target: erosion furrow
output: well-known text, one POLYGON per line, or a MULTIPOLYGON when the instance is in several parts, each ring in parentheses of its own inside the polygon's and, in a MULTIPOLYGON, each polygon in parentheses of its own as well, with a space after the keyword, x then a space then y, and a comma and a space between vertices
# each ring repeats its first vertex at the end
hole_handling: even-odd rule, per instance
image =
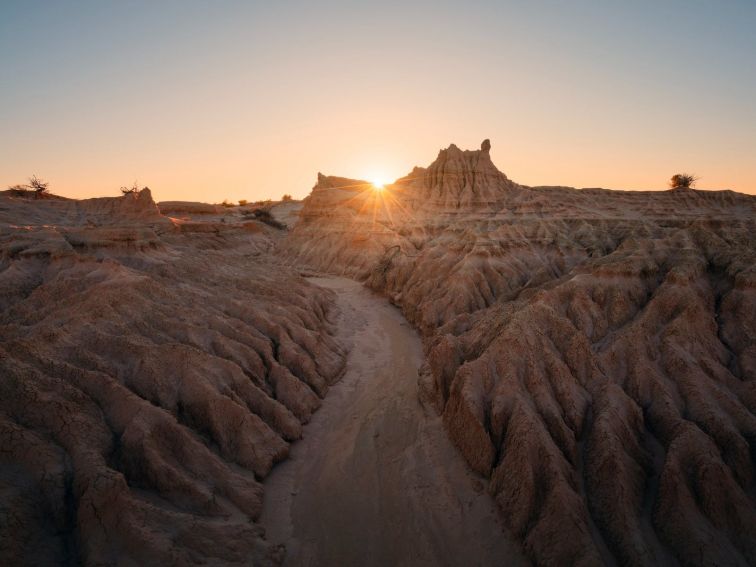
POLYGON ((535 563, 544 565, 617 563, 630 565, 683 564, 755 564, 754 447, 754 386, 756 382, 756 252, 752 235, 756 230, 756 202, 753 197, 725 191, 626 192, 522 187, 510 181, 491 164, 486 142, 480 151, 442 150, 435 163, 384 189, 399 204, 378 233, 369 220, 380 197, 358 181, 320 176, 285 247, 290 257, 313 267, 347 273, 388 296, 423 334, 429 371, 421 377, 422 393, 436 402, 449 435, 472 469, 490 478, 489 485, 509 525, 535 563), (413 259, 396 254, 390 263, 380 263, 390 248, 408 252, 407 236, 413 235, 413 259), (346 193, 351 206, 341 206, 346 193))

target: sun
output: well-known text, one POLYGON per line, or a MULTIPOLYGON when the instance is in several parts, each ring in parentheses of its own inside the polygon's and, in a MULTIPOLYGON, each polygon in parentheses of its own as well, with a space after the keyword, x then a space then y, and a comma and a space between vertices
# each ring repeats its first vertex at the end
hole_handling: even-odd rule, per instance
POLYGON ((391 178, 384 173, 379 172, 375 172, 366 178, 370 180, 373 190, 378 192, 382 191, 388 187, 392 185, 391 178))

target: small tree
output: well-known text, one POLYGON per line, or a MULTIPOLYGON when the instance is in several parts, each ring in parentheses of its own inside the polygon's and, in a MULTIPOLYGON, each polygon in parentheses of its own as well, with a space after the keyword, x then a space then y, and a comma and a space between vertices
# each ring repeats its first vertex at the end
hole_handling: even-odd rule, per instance
POLYGON ((690 188, 695 185, 695 184, 698 179, 699 178, 691 174, 685 173, 680 173, 672 176, 669 182, 669 186, 673 189, 684 188, 690 188))
POLYGON ((45 182, 37 177, 38 176, 34 175, 29 179, 29 189, 34 191, 37 196, 40 196, 48 191, 49 183, 45 182))
POLYGON ((284 194, 280 200, 284 202, 293 200, 292 196, 289 194, 284 194))
POLYGON ((248 202, 246 199, 242 199, 238 201, 240 207, 241 206, 245 206, 249 203, 248 202))

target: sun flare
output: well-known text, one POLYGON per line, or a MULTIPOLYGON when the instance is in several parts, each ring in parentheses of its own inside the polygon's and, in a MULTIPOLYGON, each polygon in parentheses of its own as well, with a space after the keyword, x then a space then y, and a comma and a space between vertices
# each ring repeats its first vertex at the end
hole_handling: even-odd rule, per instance
POLYGON ((386 184, 383 180, 379 179, 373 179, 371 182, 373 190, 379 191, 383 190, 386 184))

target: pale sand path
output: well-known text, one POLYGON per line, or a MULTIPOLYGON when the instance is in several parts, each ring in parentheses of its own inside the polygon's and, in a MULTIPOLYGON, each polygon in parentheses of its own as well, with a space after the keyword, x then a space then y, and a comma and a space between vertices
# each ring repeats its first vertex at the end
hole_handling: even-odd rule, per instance
POLYGON ((423 359, 421 341, 397 309, 356 282, 342 278, 312 278, 312 282, 335 291, 342 311, 338 324, 341 338, 353 344, 343 379, 331 389, 322 406, 304 430, 303 439, 293 444, 289 459, 276 466, 266 481, 262 521, 269 541, 287 545, 286 566, 522 565, 528 563, 503 527, 493 501, 446 437, 440 419, 431 408, 424 409, 418 400, 417 371, 423 359))

